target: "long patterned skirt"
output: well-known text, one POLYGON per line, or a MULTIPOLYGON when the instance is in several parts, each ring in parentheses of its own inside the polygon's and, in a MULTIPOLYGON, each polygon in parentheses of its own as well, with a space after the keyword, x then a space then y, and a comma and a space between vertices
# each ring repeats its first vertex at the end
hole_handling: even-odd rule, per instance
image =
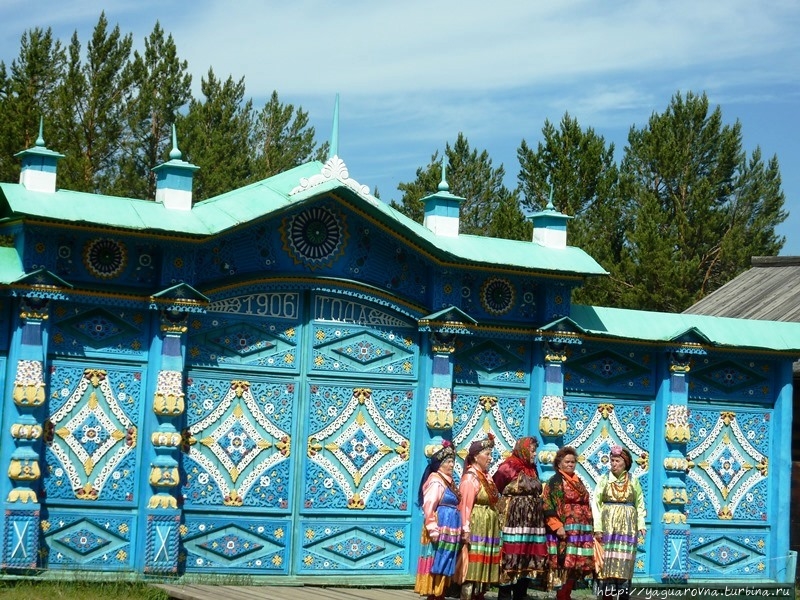
POLYGON ((437 511, 439 531, 439 539, 434 543, 430 538, 424 526, 421 537, 421 548, 414 591, 421 595, 443 596, 450 583, 456 567, 461 533, 461 519, 457 504, 457 498, 448 489, 437 511))
POLYGON ((500 584, 515 583, 519 578, 536 578, 547 566, 548 554, 546 543, 546 531, 540 494, 534 495, 509 495, 506 500, 505 519, 502 531, 502 554, 500 584))
POLYGON ((605 503, 602 509, 601 519, 603 535, 602 542, 604 553, 604 561, 602 569, 598 574, 598 579, 612 578, 616 579, 629 580, 633 577, 638 539, 636 511, 633 505, 620 503, 605 503))
POLYGON ((472 582, 490 584, 497 584, 499 579, 501 543, 498 513, 487 505, 475 504, 472 511, 470 520, 471 528, 469 543, 462 548, 459 562, 462 566, 457 582, 472 582), (462 568, 466 563, 466 569, 462 568))

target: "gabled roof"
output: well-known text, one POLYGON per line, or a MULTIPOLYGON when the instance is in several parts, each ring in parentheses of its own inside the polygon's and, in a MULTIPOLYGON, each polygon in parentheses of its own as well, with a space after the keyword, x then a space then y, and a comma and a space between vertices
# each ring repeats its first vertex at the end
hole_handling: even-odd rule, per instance
POLYGON ((700 339, 715 347, 747 348, 785 352, 800 356, 800 323, 791 323, 687 314, 665 313, 580 305, 572 304, 570 319, 583 333, 603 337, 655 342, 678 343, 686 339, 700 339))
POLYGON ((331 194, 350 203, 354 209, 367 213, 395 233, 440 261, 524 270, 564 277, 581 277, 608 274, 595 260, 579 247, 550 248, 537 243, 467 235, 452 237, 439 236, 368 193, 368 189, 350 179, 342 161, 335 156, 324 164, 314 161, 261 181, 197 203, 188 211, 170 210, 162 204, 151 201, 60 190, 53 193, 33 192, 18 184, 0 183, 0 202, 4 197, 6 206, 0 205, 0 217, 13 218, 33 217, 45 220, 87 224, 114 228, 205 237, 217 234, 260 218, 279 214, 292 207, 318 199, 321 195, 331 194))
POLYGON ((800 322, 800 257, 753 257, 751 261, 752 267, 683 312, 687 314, 698 314, 779 321, 800 322))

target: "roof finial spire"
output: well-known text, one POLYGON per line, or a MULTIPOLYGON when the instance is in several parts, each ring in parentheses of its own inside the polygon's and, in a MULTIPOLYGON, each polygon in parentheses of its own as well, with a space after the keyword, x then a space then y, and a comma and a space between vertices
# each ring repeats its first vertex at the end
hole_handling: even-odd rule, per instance
POLYGON ((446 160, 447 156, 443 156, 442 161, 442 177, 441 181, 438 186, 438 191, 449 191, 450 187, 446 179, 446 168, 447 164, 446 160))
POLYGON ((555 207, 553 203, 554 187, 552 179, 552 175, 549 182, 550 190, 549 199, 546 208, 546 210, 555 210, 555 207))
POLYGON ((39 131, 38 136, 35 142, 35 147, 45 147, 45 142, 43 136, 43 116, 40 116, 39 131))
POLYGON ((336 94, 335 102, 333 120, 329 154, 329 158, 331 158, 338 155, 339 119, 339 93, 336 94))
POLYGON ((182 156, 181 152, 178 148, 177 140, 176 127, 174 123, 172 125, 172 149, 169 154, 169 158, 172 160, 180 160, 182 156))

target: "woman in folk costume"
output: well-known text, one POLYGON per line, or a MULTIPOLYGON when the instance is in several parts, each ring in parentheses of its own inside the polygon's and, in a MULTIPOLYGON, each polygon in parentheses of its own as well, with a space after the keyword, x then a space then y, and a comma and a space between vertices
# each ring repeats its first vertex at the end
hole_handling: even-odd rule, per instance
POLYGON ((454 449, 450 441, 444 440, 441 448, 432 455, 421 479, 418 494, 418 503, 423 508, 424 522, 421 539, 422 546, 419 561, 414 591, 430 600, 443 600, 455 570, 461 535, 461 516, 459 510, 460 494, 454 483, 453 474, 455 459, 454 449))
POLYGON ((576 450, 568 445, 557 451, 553 463, 556 471, 545 485, 543 494, 545 519, 548 527, 547 541, 550 566, 551 585, 557 589, 556 600, 570 600, 572 590, 579 579, 591 577, 594 569, 593 515, 589 492, 575 472, 578 456, 576 450))
POLYGON ((520 600, 525 598, 530 580, 541 575, 547 564, 546 530, 542 504, 543 487, 539 479, 536 464, 537 438, 524 436, 517 441, 511 454, 499 466, 493 477, 498 490, 505 500, 503 513, 501 567, 498 600, 520 600))
POLYGON ((632 457, 628 450, 619 446, 612 446, 610 454, 610 472, 601 477, 595 489, 594 500, 594 529, 596 538, 602 542, 604 559, 602 566, 598 571, 598 596, 618 600, 628 600, 633 573, 639 536, 645 537, 645 510, 643 492, 638 479, 631 475, 632 457))
POLYGON ((460 596, 461 600, 483 600, 486 592, 491 585, 497 584, 499 580, 500 550, 501 545, 498 514, 496 508, 499 497, 496 487, 488 472, 494 446, 494 437, 490 432, 486 439, 474 441, 470 444, 465 462, 465 470, 460 483, 461 500, 459 507, 462 519, 462 539, 464 543, 459 558, 455 580, 462 584, 460 596))

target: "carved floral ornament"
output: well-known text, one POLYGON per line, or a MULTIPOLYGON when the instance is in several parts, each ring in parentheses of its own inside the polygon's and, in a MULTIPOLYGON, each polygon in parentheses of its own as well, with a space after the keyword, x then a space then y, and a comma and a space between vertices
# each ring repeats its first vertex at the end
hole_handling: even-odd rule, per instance
POLYGON ((556 395, 545 395, 542 399, 542 405, 539 423, 539 429, 542 434, 548 436, 554 436, 565 435, 567 428, 567 422, 563 397, 556 395))
POLYGON ((688 422, 689 412, 687 405, 668 405, 668 413, 665 426, 665 439, 669 442, 686 444, 690 439, 690 430, 688 422))

